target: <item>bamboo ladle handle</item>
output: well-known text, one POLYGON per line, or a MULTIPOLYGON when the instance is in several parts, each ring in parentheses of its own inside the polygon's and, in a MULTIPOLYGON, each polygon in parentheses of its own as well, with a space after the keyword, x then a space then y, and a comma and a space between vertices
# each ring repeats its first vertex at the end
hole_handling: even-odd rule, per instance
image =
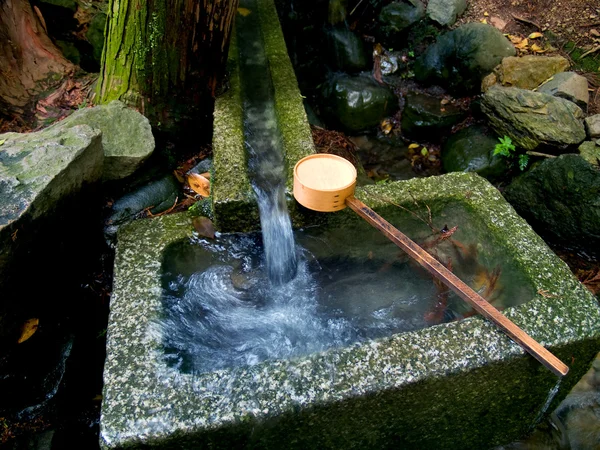
POLYGON ((440 280, 476 310, 480 314, 495 324, 512 339, 557 376, 563 376, 567 374, 569 369, 565 364, 506 317, 492 305, 424 250, 361 201, 352 196, 345 198, 345 204, 369 223, 380 231, 389 239, 434 276, 440 280))

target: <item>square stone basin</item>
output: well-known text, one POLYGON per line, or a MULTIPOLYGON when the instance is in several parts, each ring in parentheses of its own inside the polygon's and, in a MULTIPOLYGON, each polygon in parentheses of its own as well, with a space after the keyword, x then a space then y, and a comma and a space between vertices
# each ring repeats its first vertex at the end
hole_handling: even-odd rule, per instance
MULTIPOLYGON (((567 364, 571 371, 561 381, 491 324, 461 308, 432 322, 428 313, 435 310, 435 288, 425 309, 413 312, 407 329, 393 328, 378 334, 361 333, 361 338, 286 358, 266 358, 250 364, 197 364, 183 358, 175 365, 166 344, 174 328, 156 326, 165 318, 165 291, 178 274, 185 278, 192 273, 183 260, 209 268, 210 252, 191 250, 190 241, 196 241, 189 215, 181 214, 134 222, 119 232, 108 333, 100 436, 102 448, 465 448, 482 449, 510 442, 520 437, 559 402, 587 370, 600 345, 600 311, 597 300, 573 276, 565 265, 486 181, 474 174, 454 174, 360 188, 355 195, 419 242, 428 242, 426 226, 408 210, 427 219, 429 209, 435 225, 453 227, 459 211, 470 219, 460 223, 454 239, 471 243, 486 274, 501 266, 498 282, 502 292, 494 301, 508 317, 567 364), (175 256, 181 247, 182 262, 175 256)), ((390 305, 373 291, 362 306, 357 290, 369 292, 370 272, 378 272, 374 284, 392 282, 402 256, 376 237, 364 238, 370 232, 357 216, 348 210, 327 215, 327 225, 307 231, 298 241, 318 260, 322 247, 335 246, 337 255, 361 261, 354 273, 355 288, 342 289, 335 310, 342 310, 348 319, 369 317, 390 305)), ((477 271, 457 263, 463 253, 452 256, 454 270, 469 283, 477 285, 477 271)), ((425 278, 416 268, 408 283, 425 278)), ((329 276, 333 279, 342 275, 333 263, 329 276)))

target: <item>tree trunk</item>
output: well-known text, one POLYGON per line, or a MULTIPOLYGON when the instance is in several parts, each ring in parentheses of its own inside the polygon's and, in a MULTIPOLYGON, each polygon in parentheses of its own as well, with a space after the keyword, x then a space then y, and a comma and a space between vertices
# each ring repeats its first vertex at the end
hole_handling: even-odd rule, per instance
POLYGON ((34 106, 42 94, 60 85, 66 75, 73 73, 75 68, 54 45, 46 33, 41 15, 34 13, 28 0, 1 0, 0 5, 0 116, 10 120, 19 116, 25 122, 32 120, 35 110, 34 106))
POLYGON ((119 99, 139 109, 159 130, 172 131, 211 114, 214 95, 225 69, 230 34, 239 0, 110 0, 105 44, 97 92, 96 103, 107 103, 115 99, 119 99))

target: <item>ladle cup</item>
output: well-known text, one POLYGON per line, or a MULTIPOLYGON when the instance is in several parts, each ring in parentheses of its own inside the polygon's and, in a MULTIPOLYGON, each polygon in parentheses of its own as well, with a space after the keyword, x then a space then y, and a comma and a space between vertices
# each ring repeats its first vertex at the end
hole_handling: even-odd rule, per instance
POLYGON ((293 193, 296 200, 303 206, 315 211, 326 212, 338 211, 348 206, 361 217, 378 230, 434 276, 450 288, 480 314, 495 324, 512 339, 557 376, 565 376, 569 369, 565 364, 526 333, 428 253, 354 196, 357 172, 353 165, 347 160, 339 156, 328 154, 314 154, 301 159, 294 167, 294 184, 293 193))

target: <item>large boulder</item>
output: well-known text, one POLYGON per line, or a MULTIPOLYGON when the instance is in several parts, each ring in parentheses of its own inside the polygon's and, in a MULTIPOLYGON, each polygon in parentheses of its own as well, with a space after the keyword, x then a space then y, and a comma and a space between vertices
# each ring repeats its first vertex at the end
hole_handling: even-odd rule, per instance
POLYGON ((378 18, 379 24, 379 30, 386 42, 394 42, 397 38, 398 34, 425 17, 425 7, 421 0, 404 0, 402 1, 395 1, 383 7, 378 18))
POLYGON ((571 101, 576 104, 585 112, 587 111, 589 100, 588 83, 588 79, 574 72, 561 72, 553 76, 552 79, 538 88, 538 92, 545 93, 571 101))
MULTIPOLYGON (((60 124, 42 131, 26 134, 9 133, 0 135, 0 227, 0 293, 0 341, 15 331, 14 327, 19 325, 7 311, 29 307, 27 292, 30 286, 20 286, 16 278, 28 274, 29 279, 36 279, 55 268, 52 264, 57 255, 50 252, 42 252, 40 248, 49 247, 55 252, 60 252, 61 259, 68 259, 62 241, 68 239, 72 228, 82 227, 85 219, 80 217, 93 202, 90 197, 85 195, 101 176, 104 156, 102 148, 100 131, 84 125, 63 128, 60 124), (20 290, 19 302, 10 302, 11 295, 7 291, 8 287, 20 290), (34 257, 35 252, 41 253, 42 259, 34 257), (37 268, 41 268, 42 274, 37 274, 37 268)), ((70 266, 63 264, 62 269, 68 272, 70 266)))
POLYGON ((155 143, 150 124, 146 117, 134 110, 127 107, 120 101, 114 101, 106 105, 80 109, 56 125, 62 129, 72 126, 85 124, 102 131, 102 144, 105 156, 103 179, 106 181, 122 179, 132 174, 148 159, 155 149, 155 143))
POLYGON ((463 129, 451 136, 443 146, 442 151, 441 159, 443 167, 446 172, 475 172, 491 181, 494 181, 504 176, 508 168, 506 159, 499 155, 494 155, 495 146, 499 142, 495 133, 483 126, 472 126, 463 129))
POLYGON ((439 37, 437 41, 427 49, 425 53, 416 60, 414 70, 417 80, 427 83, 435 83, 446 86, 459 93, 471 93, 479 91, 483 77, 490 73, 505 57, 515 55, 515 49, 502 33, 492 26, 480 23, 468 23, 439 37))
POLYGON ((569 63, 563 56, 554 56, 550 57, 537 55, 528 55, 519 57, 507 57, 502 60, 500 65, 494 69, 494 73, 489 75, 484 82, 484 87, 492 85, 497 82, 504 86, 525 89, 534 89, 557 73, 563 72, 569 68, 569 63))
POLYGON ((573 246, 589 249, 600 248, 600 170, 577 154, 566 154, 555 158, 547 159, 513 181, 504 192, 506 198, 525 219, 541 232, 549 233, 573 246))
POLYGON ((451 103, 447 104, 442 104, 440 99, 423 94, 413 92, 406 95, 406 100, 405 107, 402 113, 401 125, 403 134, 409 137, 418 138, 427 138, 431 141, 438 137, 442 137, 444 132, 447 132, 454 125, 464 119, 466 115, 464 111, 451 103))
POLYGON ((326 63, 336 69, 343 71, 350 72, 363 70, 367 68, 368 62, 364 44, 359 37, 345 26, 337 26, 325 30, 327 46, 327 52, 326 63))
POLYGON ((580 144, 586 137, 583 121, 584 115, 581 109, 572 102, 546 94, 510 87, 493 86, 482 96, 481 109, 486 115, 495 131, 501 136, 505 135, 510 137, 516 145, 527 150, 532 150, 541 145, 548 145, 560 148, 564 148, 570 145, 580 144))
POLYGON ((426 12, 429 18, 444 26, 449 26, 454 24, 459 16, 466 10, 467 4, 466 0, 429 0, 426 12))
POLYGON ((380 85, 368 75, 352 76, 344 75, 336 77, 329 81, 323 89, 324 109, 330 120, 339 124, 347 130, 352 132, 364 130, 377 126, 383 118, 393 113, 398 107, 397 97, 387 88, 380 85))

